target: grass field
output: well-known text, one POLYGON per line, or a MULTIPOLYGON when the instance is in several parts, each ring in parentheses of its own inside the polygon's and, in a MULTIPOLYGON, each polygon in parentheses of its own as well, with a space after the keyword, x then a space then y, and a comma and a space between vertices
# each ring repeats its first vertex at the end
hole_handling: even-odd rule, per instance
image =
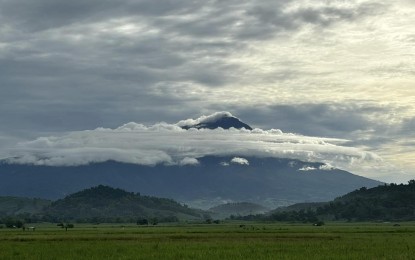
POLYGON ((369 223, 353 224, 329 223, 324 226, 316 227, 310 225, 290 224, 226 223, 217 225, 185 225, 155 226, 145 227, 133 225, 102 224, 98 225, 75 225, 74 229, 66 231, 51 224, 36 224, 36 231, 0 229, 0 259, 183 259, 340 259, 415 259, 415 223, 401 223, 399 227, 389 223, 369 223))

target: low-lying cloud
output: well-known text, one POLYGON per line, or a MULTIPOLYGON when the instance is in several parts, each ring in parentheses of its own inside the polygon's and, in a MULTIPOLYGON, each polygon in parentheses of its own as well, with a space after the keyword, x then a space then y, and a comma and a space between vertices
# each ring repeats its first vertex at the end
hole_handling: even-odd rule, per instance
POLYGON ((313 166, 304 166, 301 168, 297 170, 301 171, 311 171, 320 170, 329 171, 334 169, 334 167, 329 164, 326 164, 322 165, 317 168, 313 166))
MULTIPOLYGON (((342 146, 348 141, 341 139, 312 137, 283 132, 278 129, 265 130, 257 128, 250 130, 233 128, 226 130, 220 128, 212 130, 208 129, 191 129, 187 130, 180 128, 183 121, 177 124, 160 123, 148 126, 131 122, 114 129, 106 128, 98 128, 93 130, 77 131, 60 136, 40 137, 32 141, 20 143, 8 152, 7 161, 11 163, 57 166, 75 166, 112 160, 116 161, 150 166, 158 164, 175 165, 195 165, 199 163, 198 158, 206 156, 236 156, 228 163, 236 163, 249 166, 249 161, 243 157, 266 157, 298 159, 307 162, 322 162, 334 167, 347 169, 351 165, 355 166, 360 163, 378 162, 380 159, 376 154, 352 147, 342 146)), ((203 117, 189 122, 199 122, 203 117)))
POLYGON ((231 163, 243 165, 249 165, 249 161, 247 159, 239 157, 234 157, 231 161, 231 163))

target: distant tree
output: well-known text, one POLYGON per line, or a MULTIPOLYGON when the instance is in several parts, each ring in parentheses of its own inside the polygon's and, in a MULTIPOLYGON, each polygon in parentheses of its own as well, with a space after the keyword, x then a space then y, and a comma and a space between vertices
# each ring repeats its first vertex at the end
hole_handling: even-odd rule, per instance
POLYGON ((157 225, 159 222, 158 218, 156 217, 152 218, 151 217, 150 223, 153 225, 157 225))
POLYGON ((68 229, 69 227, 69 229, 74 228, 74 224, 68 223, 67 222, 64 226, 66 232, 68 229))
POLYGON ((205 213, 203 214, 203 218, 206 222, 206 220, 211 219, 211 218, 210 214, 205 213))
POLYGON ((137 220, 137 225, 148 225, 149 223, 148 219, 144 218, 141 218, 137 220))
POLYGON ((63 224, 65 223, 60 223, 58 224, 57 225, 57 226, 65 229, 65 231, 68 231, 68 228, 73 228, 75 227, 74 224, 69 223, 63 224))

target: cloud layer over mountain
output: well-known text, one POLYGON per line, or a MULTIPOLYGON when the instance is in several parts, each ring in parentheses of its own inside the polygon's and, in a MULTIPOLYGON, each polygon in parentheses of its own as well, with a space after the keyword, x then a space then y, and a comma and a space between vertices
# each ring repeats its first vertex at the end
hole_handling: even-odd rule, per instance
POLYGON ((180 127, 185 122, 197 123, 210 121, 222 115, 232 115, 228 112, 199 118, 200 119, 181 121, 176 124, 160 123, 149 126, 131 122, 114 129, 104 128, 98 128, 94 130, 76 131, 60 136, 41 137, 32 141, 19 143, 17 147, 11 150, 8 161, 14 163, 57 166, 65 165, 69 166, 80 165, 111 160, 128 163, 147 165, 165 164, 170 165, 198 165, 197 158, 214 155, 219 156, 237 156, 223 166, 230 163, 249 165, 249 161, 242 157, 268 157, 297 159, 308 162, 323 162, 336 167, 347 169, 353 165, 377 163, 381 160, 377 155, 357 148, 342 146, 348 140, 314 137, 285 133, 278 129, 264 130, 258 128, 251 130, 233 128, 226 130, 221 128, 213 129, 192 129, 186 130, 180 127))

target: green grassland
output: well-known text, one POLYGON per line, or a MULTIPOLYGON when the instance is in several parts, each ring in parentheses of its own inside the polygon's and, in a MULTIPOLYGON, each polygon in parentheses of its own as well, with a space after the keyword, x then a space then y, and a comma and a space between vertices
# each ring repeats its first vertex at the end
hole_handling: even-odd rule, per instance
POLYGON ((0 259, 415 259, 415 223, 400 223, 400 226, 395 226, 391 223, 327 223, 323 226, 318 227, 307 224, 299 224, 236 222, 230 222, 221 224, 177 224, 153 226, 144 226, 116 224, 102 224, 96 225, 76 224, 75 228, 66 230, 51 224, 36 224, 36 230, 32 231, 17 229, 0 229, 0 259))

